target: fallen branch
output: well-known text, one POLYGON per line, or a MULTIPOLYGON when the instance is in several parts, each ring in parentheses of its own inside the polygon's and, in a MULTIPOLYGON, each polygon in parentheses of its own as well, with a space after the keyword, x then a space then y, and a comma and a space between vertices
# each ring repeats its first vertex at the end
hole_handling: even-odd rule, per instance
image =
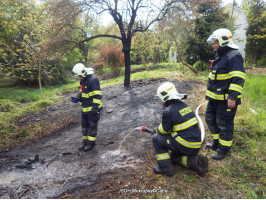
POLYGON ((18 199, 20 199, 31 187, 31 185, 30 185, 19 195, 18 199))

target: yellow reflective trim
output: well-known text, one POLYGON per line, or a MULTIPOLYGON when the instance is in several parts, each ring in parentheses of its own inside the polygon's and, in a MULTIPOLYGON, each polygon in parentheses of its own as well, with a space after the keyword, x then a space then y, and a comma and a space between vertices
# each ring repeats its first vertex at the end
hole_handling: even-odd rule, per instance
POLYGON ((85 93, 81 93, 81 97, 85 98, 89 98, 90 97, 89 94, 85 93))
POLYGON ((213 139, 219 139, 219 134, 212 134, 213 139))
MULTIPOLYGON (((189 148, 200 148, 201 146, 201 142, 190 142, 185 140, 179 136, 175 138, 176 141, 182 145, 189 148)), ((176 132, 172 132, 171 134, 173 138, 175 135, 178 135, 174 133, 176 132)))
POLYGON ((102 95, 102 91, 98 90, 97 91, 93 91, 88 93, 81 93, 81 97, 86 98, 88 98, 95 95, 102 95))
POLYGON ((217 76, 216 80, 223 80, 230 79, 231 78, 229 74, 228 73, 226 74, 217 74, 217 76))
POLYGON ((174 89, 174 86, 171 87, 165 90, 167 92, 168 92, 173 89, 174 89))
POLYGON ((206 92, 206 96, 207 96, 213 99, 218 100, 227 100, 228 98, 228 94, 223 95, 225 94, 216 94, 208 90, 206 92))
POLYGON ((223 80, 230 79, 231 78, 229 74, 228 73, 224 74, 217 74, 211 72, 209 73, 209 77, 211 80, 215 80, 215 76, 216 76, 216 80, 223 80))
POLYGON ((235 84, 230 84, 229 90, 233 90, 238 92, 241 93, 243 92, 243 88, 239 85, 235 84))
POLYGON ((232 146, 233 140, 229 141, 224 140, 220 139, 219 138, 219 143, 224 146, 228 146, 228 147, 232 146))
POLYGON ((211 79, 212 79, 212 72, 210 72, 208 77, 211 79))
POLYGON ((188 168, 187 163, 188 156, 182 156, 182 165, 186 167, 187 168, 188 168))
POLYGON ((86 140, 87 138, 87 136, 83 136, 82 139, 82 140, 86 140))
POLYGON ((85 112, 90 112, 92 108, 93 107, 89 107, 83 108, 82 106, 82 111, 85 112))
POLYGON ((170 159, 170 157, 169 153, 163 153, 161 154, 157 154, 156 156, 157 160, 165 160, 170 159))
POLYGON ((98 99, 93 99, 93 103, 100 104, 102 104, 102 101, 98 99))
POLYGON ((178 131, 186 129, 189 127, 190 127, 198 123, 197 119, 196 118, 196 117, 193 118, 185 122, 180 124, 174 125, 172 130, 174 131, 178 131))
POLYGON ((96 141, 96 137, 88 136, 87 135, 87 140, 92 141, 96 141))
POLYGON ((231 78, 234 77, 239 77, 245 80, 245 75, 246 77, 245 73, 244 73, 240 71, 233 71, 229 73, 229 74, 231 78))
POLYGON ((102 91, 100 90, 97 90, 93 91, 94 95, 102 95, 102 91))
POLYGON ((164 131, 163 126, 162 128, 162 124, 161 122, 158 128, 159 132, 162 134, 168 134, 172 131, 167 131, 169 132, 164 131))

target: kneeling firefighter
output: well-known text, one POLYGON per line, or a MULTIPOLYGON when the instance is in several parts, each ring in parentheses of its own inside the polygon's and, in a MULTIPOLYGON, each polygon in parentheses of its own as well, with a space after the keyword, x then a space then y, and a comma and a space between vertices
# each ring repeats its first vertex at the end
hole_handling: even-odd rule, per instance
POLYGON ((160 125, 155 129, 150 131, 153 136, 152 137, 153 146, 155 150, 156 156, 159 165, 153 168, 155 174, 163 174, 169 176, 173 176, 173 171, 172 164, 183 166, 187 168, 195 170, 200 176, 204 176, 208 169, 208 160, 206 156, 199 155, 198 153, 201 147, 201 133, 198 126, 198 122, 194 113, 188 105, 181 101, 181 99, 186 99, 188 95, 180 94, 178 93, 173 83, 169 82, 164 82, 157 90, 157 94, 163 102, 165 107, 160 125))
POLYGON ((82 63, 78 63, 73 67, 73 71, 80 79, 80 91, 76 97, 71 97, 71 101, 74 103, 81 102, 82 104, 82 135, 83 133, 82 141, 83 139, 82 146, 78 149, 81 150, 88 151, 92 149, 95 145, 96 137, 97 135, 98 121, 100 118, 100 110, 102 110, 102 92, 100 88, 100 84, 98 79, 94 76, 94 72, 92 68, 86 68, 82 63))

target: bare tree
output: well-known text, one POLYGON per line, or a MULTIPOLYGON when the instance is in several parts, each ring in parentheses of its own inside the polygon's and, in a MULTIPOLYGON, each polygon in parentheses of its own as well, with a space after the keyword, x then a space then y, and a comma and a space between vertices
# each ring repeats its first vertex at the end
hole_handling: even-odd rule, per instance
POLYGON ((133 0, 78 0, 80 7, 85 11, 95 11, 96 15, 101 15, 107 13, 110 15, 118 27, 119 27, 120 35, 115 35, 101 34, 89 37, 86 39, 79 42, 79 44, 83 43, 96 38, 103 37, 108 37, 115 38, 121 41, 123 46, 122 50, 124 54, 125 60, 125 70, 124 87, 130 87, 130 60, 131 42, 132 38, 136 32, 143 32, 152 27, 154 23, 161 20, 166 16, 168 11, 174 6, 178 4, 184 9, 186 9, 188 4, 197 0, 194 0, 133 0))

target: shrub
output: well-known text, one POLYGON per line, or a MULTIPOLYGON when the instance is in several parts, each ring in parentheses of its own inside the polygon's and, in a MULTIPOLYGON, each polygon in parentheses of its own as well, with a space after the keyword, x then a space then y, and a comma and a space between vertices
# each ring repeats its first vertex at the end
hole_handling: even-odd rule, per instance
POLYGON ((120 48, 112 45, 110 46, 105 46, 105 47, 101 49, 98 62, 100 63, 104 63, 107 67, 110 67, 110 69, 114 77, 118 77, 120 74, 121 69, 124 63, 124 57, 123 53, 120 48))
POLYGON ((266 66, 266 58, 264 55, 264 57, 257 61, 257 67, 261 67, 265 68, 266 66))
POLYGON ((199 60, 193 64, 193 66, 196 70, 201 71, 205 71, 209 69, 210 65, 211 64, 208 64, 200 60, 199 60))
POLYGON ((15 103, 10 101, 10 100, 5 99, 1 99, 0 102, 0 112, 10 112, 16 105, 15 103))

